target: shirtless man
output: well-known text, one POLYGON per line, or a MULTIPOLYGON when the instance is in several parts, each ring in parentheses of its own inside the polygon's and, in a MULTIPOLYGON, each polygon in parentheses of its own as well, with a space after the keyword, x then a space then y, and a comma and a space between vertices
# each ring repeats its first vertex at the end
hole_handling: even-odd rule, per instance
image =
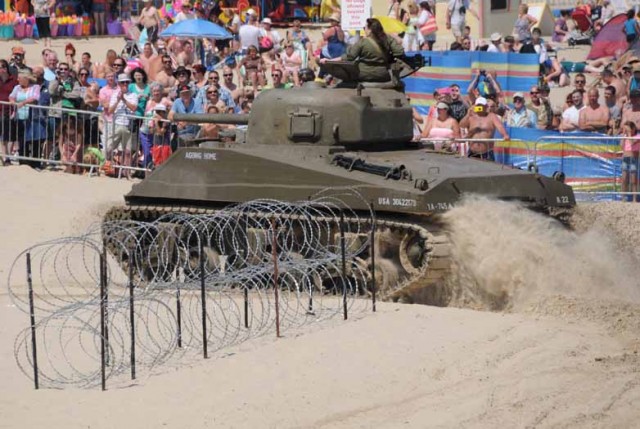
POLYGON ((243 90, 233 83, 233 76, 234 74, 232 69, 227 66, 223 66, 223 80, 221 85, 225 88, 230 91, 234 100, 237 105, 240 98, 243 94, 243 90))
POLYGON ((113 64, 118 57, 115 51, 111 49, 109 49, 106 54, 106 58, 104 63, 99 64, 96 66, 96 70, 95 77, 97 78, 104 79, 108 73, 116 71, 113 64))
POLYGON ((601 75, 602 80, 605 85, 605 87, 610 85, 615 87, 616 101, 620 101, 623 97, 627 95, 626 92, 626 86, 624 82, 620 79, 615 76, 613 72, 609 69, 605 69, 601 75))
POLYGON ((640 90, 635 89, 630 92, 630 105, 626 105, 623 110, 621 122, 623 124, 629 121, 635 122, 637 126, 640 126, 640 90))
POLYGON ((605 106, 599 104, 599 92, 597 88, 593 88, 588 91, 588 105, 579 112, 579 129, 582 131, 591 131, 595 132, 606 133, 610 116, 609 109, 605 106))
POLYGON ((158 31, 160 23, 160 18, 158 10, 152 4, 151 0, 143 0, 144 6, 140 12, 140 23, 147 31, 148 40, 153 44, 155 44, 158 38, 158 31))
POLYGON ((142 69, 143 68, 147 74, 150 80, 154 80, 155 75, 161 68, 161 63, 159 61, 160 69, 154 71, 154 76, 151 76, 151 64, 158 56, 153 51, 152 46, 150 42, 146 42, 143 47, 142 53, 139 56, 139 61, 142 65, 142 69))
POLYGON ((90 73, 89 78, 93 77, 96 73, 96 67, 91 61, 91 55, 88 51, 81 54, 81 61, 76 64, 75 70, 76 74, 80 72, 78 71, 82 68, 89 70, 90 73))
POLYGON ((162 59, 162 70, 157 73, 155 78, 155 82, 159 83, 163 88, 163 95, 168 95, 171 88, 175 85, 176 81, 174 74, 171 57, 165 54, 161 57, 162 59))
MULTIPOLYGON (((489 111, 487 100, 483 97, 478 97, 475 101, 474 108, 469 110, 468 115, 461 120, 460 127, 469 129, 466 137, 470 139, 493 139, 496 129, 505 141, 509 141, 510 138, 497 115, 489 111)), ((470 141, 469 147, 468 157, 486 160, 494 161, 493 142, 470 141)))
POLYGON ((179 66, 184 66, 190 68, 194 64, 196 59, 192 42, 188 40, 184 40, 182 47, 182 51, 176 56, 177 62, 179 66))

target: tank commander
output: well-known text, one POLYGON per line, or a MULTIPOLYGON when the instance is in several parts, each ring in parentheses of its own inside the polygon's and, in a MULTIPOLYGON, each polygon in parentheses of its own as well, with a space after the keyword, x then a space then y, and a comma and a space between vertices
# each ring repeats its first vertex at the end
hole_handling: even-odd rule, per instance
POLYGON ((404 55, 404 51, 401 45, 393 38, 387 35, 384 31, 380 21, 374 18, 368 18, 365 30, 365 37, 361 39, 355 44, 349 47, 346 53, 339 58, 333 59, 320 59, 321 64, 332 61, 355 61, 358 67, 359 72, 359 76, 358 80, 362 82, 388 82, 392 80, 390 72, 391 66, 395 59, 404 55))

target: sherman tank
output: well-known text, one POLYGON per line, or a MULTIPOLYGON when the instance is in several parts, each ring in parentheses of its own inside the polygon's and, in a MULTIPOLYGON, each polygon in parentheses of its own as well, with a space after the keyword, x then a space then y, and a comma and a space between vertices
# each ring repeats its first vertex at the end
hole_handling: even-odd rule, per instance
MULTIPOLYGON (((298 88, 265 90, 255 99, 250 115, 176 115, 174 121, 237 124, 235 141, 206 141, 178 149, 164 164, 160 165, 126 195, 124 206, 111 208, 104 220, 125 219, 141 222, 152 221, 168 213, 210 213, 241 202, 259 199, 294 201, 306 200, 327 189, 356 191, 344 194, 345 202, 353 212, 375 213, 376 248, 380 249, 375 269, 380 297, 391 300, 442 305, 448 302, 441 286, 450 272, 449 244, 438 220, 438 215, 454 207, 466 194, 477 194, 499 199, 519 201, 538 211, 568 210, 576 204, 572 188, 563 183, 561 175, 552 178, 530 171, 427 149, 413 141, 412 109, 406 94, 388 84, 368 84, 356 82, 352 65, 336 63, 330 71, 342 78, 343 84, 332 89, 311 81, 298 88)), ((338 234, 339 226, 336 218, 333 235, 338 234)))

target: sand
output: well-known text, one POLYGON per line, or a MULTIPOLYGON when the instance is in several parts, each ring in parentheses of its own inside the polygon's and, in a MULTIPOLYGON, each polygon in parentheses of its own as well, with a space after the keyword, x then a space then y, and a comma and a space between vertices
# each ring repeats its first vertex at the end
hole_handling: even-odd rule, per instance
MULTIPOLYGON (((484 427, 632 427, 637 423, 640 392, 637 301, 632 297, 605 298, 596 294, 555 290, 551 283, 526 300, 512 299, 512 305, 496 312, 383 303, 376 314, 361 314, 346 322, 338 319, 290 332, 280 339, 268 336, 223 350, 207 360, 199 360, 185 367, 138 380, 131 385, 102 392, 98 389, 34 390, 31 382, 16 368, 12 347, 16 334, 28 325, 28 316, 14 307, 4 289, 0 295, 0 339, 5 346, 0 350, 0 427, 100 428, 125 427, 339 427, 484 427)), ((0 265, 3 280, 15 255, 30 244, 81 230, 98 219, 107 206, 119 202, 132 183, 121 180, 75 176, 51 172, 36 172, 24 167, 0 168, 2 211, 0 215, 0 265)), ((607 209, 615 212, 617 207, 640 214, 635 205, 619 205, 607 209)), ((505 218, 515 208, 492 208, 505 218)), ((542 221, 534 217, 528 224, 535 228, 542 221)), ((480 205, 466 209, 482 215, 480 205)), ((582 215, 582 228, 589 229, 587 217, 582 215)), ((600 205, 583 206, 579 210, 589 210, 600 205)), ((497 247, 506 247, 496 236, 497 247)))
MULTIPOLYGON (((602 255, 605 276, 615 272, 621 258, 635 258, 640 238, 637 227, 629 227, 640 218, 640 204, 586 204, 579 207, 573 222, 578 232, 552 239, 544 221, 533 217, 519 220, 517 208, 491 205, 465 207, 458 215, 474 214, 491 222, 475 227, 475 233, 489 239, 474 241, 473 261, 510 262, 512 269, 497 277, 494 271, 466 270, 468 296, 475 294, 475 302, 460 300, 459 305, 477 308, 441 308, 381 303, 376 314, 361 314, 348 321, 334 320, 288 333, 282 339, 267 336, 222 351, 209 358, 176 370, 138 380, 129 386, 102 392, 98 389, 34 390, 32 382, 20 372, 13 357, 13 343, 18 332, 28 326, 28 316, 14 307, 4 287, 8 269, 17 254, 31 244, 85 230, 112 204, 120 203, 132 184, 123 180, 74 176, 15 167, 0 168, 2 209, 0 213, 0 342, 0 428, 227 427, 293 428, 300 427, 326 428, 525 427, 581 428, 588 427, 635 427, 640 416, 639 330, 636 282, 617 289, 615 281, 604 294, 598 291, 599 269, 584 270, 602 255), (477 292, 491 290, 497 284, 507 293, 506 306, 486 312, 486 302, 477 299, 477 292), (543 255, 567 253, 561 264, 543 255), (583 259, 572 264, 573 251, 583 259)), ((119 38, 75 42, 80 53, 89 47, 97 59, 119 38)), ((30 64, 37 60, 37 45, 28 48, 30 64)), ((621 282, 634 273, 623 267, 621 282)), ((64 42, 56 40, 53 46, 61 53, 64 42)), ((454 234, 466 230, 458 226, 454 234)))

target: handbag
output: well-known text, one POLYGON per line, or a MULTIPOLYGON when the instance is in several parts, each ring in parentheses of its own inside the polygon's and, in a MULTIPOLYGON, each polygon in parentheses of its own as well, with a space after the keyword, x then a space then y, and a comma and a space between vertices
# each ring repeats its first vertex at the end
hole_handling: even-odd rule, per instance
POLYGON ((438 28, 435 15, 431 15, 427 20, 419 29, 420 32, 422 36, 427 36, 436 32, 437 32, 438 28))

